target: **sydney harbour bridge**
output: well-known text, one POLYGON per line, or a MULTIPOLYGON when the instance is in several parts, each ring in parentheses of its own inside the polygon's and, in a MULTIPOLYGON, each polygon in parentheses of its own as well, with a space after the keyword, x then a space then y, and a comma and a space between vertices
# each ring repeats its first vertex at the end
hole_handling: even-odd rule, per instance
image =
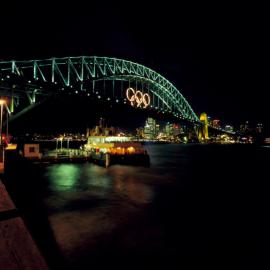
POLYGON ((107 57, 87 56, 82 56, 78 57, 52 58, 43 60, 11 61, 0 61, 0 96, 6 100, 6 107, 10 116, 8 121, 11 121, 38 105, 51 95, 64 94, 75 94, 87 97, 128 105, 140 109, 149 109, 169 115, 179 120, 187 121, 200 129, 203 137, 208 137, 207 132, 208 124, 206 115, 197 116, 188 102, 178 89, 168 80, 158 73, 143 65, 129 61, 121 59, 107 57), (23 109, 20 105, 22 100, 29 100, 24 103, 23 109), (107 87, 109 83, 111 87, 107 87))

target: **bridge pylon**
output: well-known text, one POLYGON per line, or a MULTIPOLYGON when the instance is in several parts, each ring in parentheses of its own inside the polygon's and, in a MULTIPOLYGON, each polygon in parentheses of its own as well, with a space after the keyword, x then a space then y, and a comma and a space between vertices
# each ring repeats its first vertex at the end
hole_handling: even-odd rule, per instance
POLYGON ((202 124, 198 129, 198 137, 199 141, 204 141, 209 139, 208 128, 208 118, 206 113, 204 112, 205 113, 201 113, 200 118, 200 120, 202 124))

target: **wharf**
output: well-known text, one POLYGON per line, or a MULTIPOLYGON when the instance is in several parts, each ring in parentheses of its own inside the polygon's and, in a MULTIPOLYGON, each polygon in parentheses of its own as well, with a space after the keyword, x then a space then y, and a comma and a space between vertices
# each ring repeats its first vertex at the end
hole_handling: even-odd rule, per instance
POLYGON ((39 152, 37 155, 33 156, 25 156, 24 159, 32 162, 33 163, 38 163, 42 164, 51 163, 78 163, 87 162, 91 160, 89 153, 83 150, 77 149, 66 149, 62 148, 64 149, 59 149, 47 151, 41 154, 39 152))
POLYGON ((20 269, 21 270, 27 269, 28 270, 48 270, 48 267, 37 246, 36 245, 19 214, 19 212, 14 205, 4 185, 0 179, 0 263, 1 269, 16 270, 20 269))
MULTIPOLYGON (((121 153, 106 153, 99 151, 80 149, 63 148, 59 149, 52 150, 48 150, 40 152, 39 145, 37 144, 27 144, 23 155, 17 152, 13 151, 6 151, 6 163, 10 163, 25 162, 33 164, 37 164, 46 165, 57 163, 80 163, 89 162, 97 164, 101 166, 108 167, 111 165, 115 164, 136 165, 149 166, 150 162, 150 158, 146 151, 137 153, 133 153, 123 152, 124 147, 124 143, 121 144, 122 147, 118 147, 121 153), (31 147, 35 151, 28 151, 31 147)), ((134 149, 134 146, 129 147, 134 149)), ((130 144, 126 145, 129 146, 130 144)))

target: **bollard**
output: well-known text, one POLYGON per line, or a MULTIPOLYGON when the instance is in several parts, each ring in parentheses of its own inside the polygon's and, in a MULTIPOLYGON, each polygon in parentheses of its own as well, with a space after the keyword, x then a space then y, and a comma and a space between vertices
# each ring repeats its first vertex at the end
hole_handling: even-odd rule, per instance
POLYGON ((106 168, 110 166, 110 155, 111 154, 107 153, 105 155, 105 166, 106 168))

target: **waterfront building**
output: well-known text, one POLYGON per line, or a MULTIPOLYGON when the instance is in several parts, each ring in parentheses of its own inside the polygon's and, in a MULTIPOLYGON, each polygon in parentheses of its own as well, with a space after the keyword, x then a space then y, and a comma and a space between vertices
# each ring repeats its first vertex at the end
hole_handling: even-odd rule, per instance
POLYGON ((212 126, 216 128, 220 128, 221 127, 220 122, 220 120, 218 119, 214 119, 212 122, 212 126))
POLYGON ((228 132, 233 132, 234 130, 233 126, 229 125, 225 125, 225 126, 224 130, 228 132))
POLYGON ((165 128, 164 132, 167 137, 169 137, 173 135, 173 124, 172 124, 168 122, 167 122, 165 126, 165 128))
POLYGON ((263 128, 263 124, 262 123, 258 123, 256 126, 256 132, 258 133, 262 133, 263 128))
POLYGON ((242 133, 246 133, 250 131, 249 121, 246 121, 246 122, 240 125, 240 132, 242 133))
POLYGON ((178 124, 173 124, 173 129, 172 130, 173 136, 179 136, 182 132, 183 134, 183 132, 180 125, 178 124))
POLYGON ((156 124, 156 120, 152 118, 147 118, 144 128, 144 135, 145 139, 155 139, 159 131, 159 125, 156 124))

